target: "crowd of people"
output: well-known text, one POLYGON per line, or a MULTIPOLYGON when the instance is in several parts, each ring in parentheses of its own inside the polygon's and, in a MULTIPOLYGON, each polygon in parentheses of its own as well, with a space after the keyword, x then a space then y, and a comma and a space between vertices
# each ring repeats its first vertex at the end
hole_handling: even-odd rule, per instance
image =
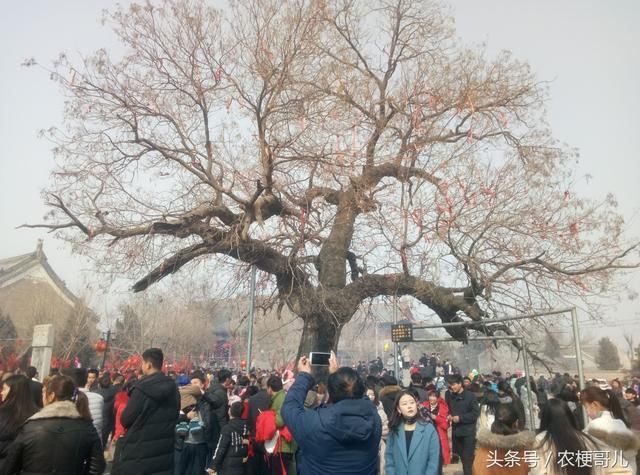
POLYGON ((0 474, 41 473, 102 474, 110 461, 110 473, 117 475, 150 474, 280 475, 285 474, 318 475, 439 475, 448 464, 459 462, 464 474, 636 474, 640 437, 639 380, 613 381, 603 390, 600 380, 587 381, 582 391, 576 377, 566 374, 527 380, 520 374, 499 373, 461 375, 450 363, 440 364, 435 354, 409 367, 410 383, 405 388, 393 373, 376 364, 341 367, 333 353, 326 371, 313 367, 305 356, 298 361, 296 374, 291 370, 246 372, 197 368, 179 374, 163 372, 163 352, 152 347, 143 353, 141 367, 124 374, 74 368, 53 371, 40 382, 34 367, 21 374, 5 374, 2 378, 2 402, 0 406, 0 474))

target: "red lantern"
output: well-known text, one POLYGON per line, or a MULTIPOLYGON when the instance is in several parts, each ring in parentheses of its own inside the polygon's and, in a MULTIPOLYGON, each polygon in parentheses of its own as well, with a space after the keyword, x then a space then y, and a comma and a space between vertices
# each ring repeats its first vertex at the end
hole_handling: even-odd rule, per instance
POLYGON ((107 342, 102 338, 96 343, 95 348, 97 352, 102 353, 106 351, 107 347, 107 342))

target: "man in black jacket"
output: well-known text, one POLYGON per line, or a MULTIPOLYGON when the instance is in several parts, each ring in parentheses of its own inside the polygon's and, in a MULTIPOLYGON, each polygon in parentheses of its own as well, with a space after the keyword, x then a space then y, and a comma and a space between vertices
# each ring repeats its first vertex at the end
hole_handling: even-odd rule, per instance
POLYGON ((232 380, 230 371, 226 369, 220 369, 217 374, 216 381, 210 385, 204 396, 211 408, 211 418, 213 427, 210 442, 212 448, 216 448, 223 427, 228 423, 228 399, 227 390, 229 385, 232 380))
MULTIPOLYGON (((115 379, 112 385, 110 374, 109 372, 105 372, 101 378, 99 378, 99 386, 96 392, 102 396, 104 400, 103 415, 102 433, 101 435, 103 446, 106 447, 109 436, 115 427, 115 422, 114 403, 116 394, 121 390, 123 381, 119 380, 119 385, 115 385, 115 379)), ((122 379, 121 375, 118 376, 122 379)))
POLYGON ((458 374, 454 374, 448 377, 449 389, 446 393, 445 398, 449 408, 449 414, 448 419, 452 424, 452 452, 459 455, 462 462, 464 475, 471 475, 474 457, 476 428, 476 422, 480 413, 479 405, 476 397, 471 392, 464 390, 462 383, 462 377, 458 374))
POLYGON ((163 354, 159 348, 149 348, 143 354, 142 370, 145 375, 131 388, 129 400, 121 416, 121 423, 128 432, 117 441, 113 468, 111 473, 115 475, 128 475, 132 474, 149 475, 172 475, 174 468, 174 440, 175 428, 178 418, 180 401, 177 387, 172 379, 162 374, 163 354))
MULTIPOLYGON (((271 404, 271 398, 267 392, 267 388, 268 376, 263 376, 260 380, 260 388, 259 392, 249 398, 248 404, 249 414, 247 424, 248 429, 251 436, 255 438, 256 425, 256 421, 259 414, 263 411, 268 410, 271 404)), ((260 444, 254 443, 254 456, 250 458, 247 467, 247 471, 248 475, 262 475, 270 473, 270 471, 266 461, 264 445, 260 444)))
POLYGON ((27 369, 26 375, 29 381, 29 385, 32 397, 33 400, 37 407, 41 408, 43 407, 42 392, 43 385, 35 379, 38 374, 37 369, 30 365, 27 369))
POLYGON ((231 417, 229 421, 222 430, 221 435, 215 451, 213 459, 207 472, 210 474, 243 475, 246 473, 246 460, 248 453, 248 431, 245 423, 241 418, 243 410, 243 402, 236 402, 230 407, 229 412, 231 417))

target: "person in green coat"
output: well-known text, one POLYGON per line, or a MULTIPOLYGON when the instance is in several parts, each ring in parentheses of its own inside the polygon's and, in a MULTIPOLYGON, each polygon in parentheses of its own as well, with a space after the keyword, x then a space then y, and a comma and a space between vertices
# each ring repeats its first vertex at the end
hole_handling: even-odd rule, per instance
MULTIPOLYGON (((288 442, 284 437, 280 436, 273 453, 269 453, 269 465, 272 475, 285 475, 290 472, 290 468, 295 450, 295 441, 288 442)), ((281 414, 281 410, 285 397, 282 380, 277 376, 271 376, 267 383, 267 392, 271 398, 271 402, 270 409, 276 413, 276 426, 279 432, 284 428, 285 424, 281 414)), ((268 442, 266 445, 268 452, 268 442)))

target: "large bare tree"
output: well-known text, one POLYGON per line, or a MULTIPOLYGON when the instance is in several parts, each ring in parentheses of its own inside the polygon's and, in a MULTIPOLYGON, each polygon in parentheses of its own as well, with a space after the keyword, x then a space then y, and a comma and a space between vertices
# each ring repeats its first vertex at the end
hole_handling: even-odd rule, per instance
MULTIPOLYGON (((467 49, 457 44, 451 18, 439 2, 416 0, 289 0, 240 0, 219 11, 199 0, 168 0, 123 8, 105 17, 125 49, 117 59, 104 49, 76 63, 63 55, 48 69, 66 97, 64 127, 49 129, 58 165, 45 196, 51 212, 43 224, 94 257, 109 271, 137 275, 136 292, 211 255, 219 267, 256 265, 270 280, 280 303, 304 321, 299 352, 336 348, 341 330, 364 301, 381 296, 413 296, 446 322, 468 319, 478 322, 509 312, 543 308, 611 291, 615 271, 637 265, 638 244, 625 239, 613 196, 596 203, 575 196, 571 168, 577 153, 555 140, 545 120, 546 85, 535 78, 528 65, 505 52, 492 58, 480 49, 467 49)), ((467 330, 449 329, 454 338, 466 339, 467 330)), ((211 279, 239 275, 228 272, 211 275, 211 279)))

